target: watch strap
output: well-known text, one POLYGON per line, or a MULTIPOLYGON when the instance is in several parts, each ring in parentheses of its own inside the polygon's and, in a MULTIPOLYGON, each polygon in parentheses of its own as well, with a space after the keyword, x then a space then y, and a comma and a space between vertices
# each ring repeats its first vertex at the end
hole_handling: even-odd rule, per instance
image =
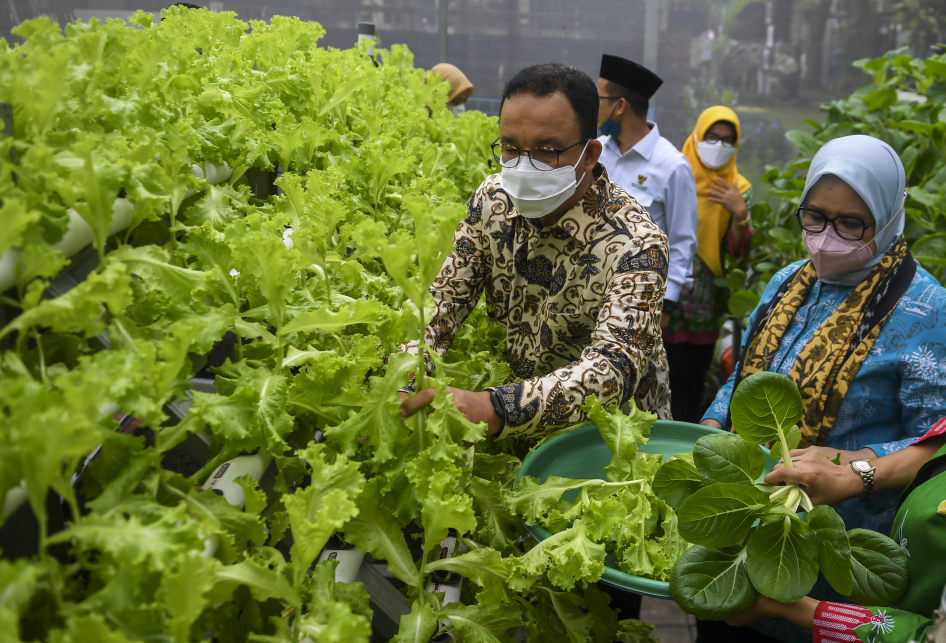
MULTIPOLYGON (((869 471, 864 472, 854 466, 854 460, 851 464, 852 469, 861 476, 864 486, 864 490, 861 496, 862 499, 869 499, 873 493, 874 485, 874 475, 876 468, 872 466, 869 471)), ((864 462, 870 463, 869 461, 861 460, 864 462)))
POLYGON ((502 420, 503 428, 505 427, 507 417, 506 416, 506 411, 500 399, 499 395, 495 389, 489 388, 487 390, 490 396, 490 401, 497 416, 502 420))

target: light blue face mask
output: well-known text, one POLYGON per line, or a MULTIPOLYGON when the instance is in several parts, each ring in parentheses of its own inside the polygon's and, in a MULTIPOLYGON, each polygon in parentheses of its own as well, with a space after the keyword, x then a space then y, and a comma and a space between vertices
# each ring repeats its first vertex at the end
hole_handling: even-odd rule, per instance
POLYGON ((615 104, 615 107, 612 111, 611 115, 599 128, 599 136, 609 136, 615 139, 618 137, 621 131, 621 124, 612 118, 615 110, 617 106, 615 104))

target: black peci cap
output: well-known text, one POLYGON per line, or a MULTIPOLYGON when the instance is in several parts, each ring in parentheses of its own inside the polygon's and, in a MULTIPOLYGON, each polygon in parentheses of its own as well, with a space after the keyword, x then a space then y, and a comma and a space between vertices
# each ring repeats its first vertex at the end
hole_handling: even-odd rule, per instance
POLYGON ((649 100, 656 92, 664 81, 655 74, 639 64, 627 59, 616 56, 604 54, 602 58, 600 69, 600 77, 624 87, 636 93, 649 100))

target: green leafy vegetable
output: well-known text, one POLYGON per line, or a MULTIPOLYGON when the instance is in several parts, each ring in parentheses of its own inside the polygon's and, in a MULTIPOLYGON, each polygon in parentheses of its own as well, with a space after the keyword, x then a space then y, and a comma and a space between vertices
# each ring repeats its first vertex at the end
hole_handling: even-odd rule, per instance
POLYGON ((680 534, 689 542, 706 547, 720 548, 730 543, 739 544, 743 543, 759 513, 770 506, 769 496, 754 487, 731 483, 720 483, 705 487, 692 494, 682 505, 678 513, 680 534))
POLYGON ((818 578, 818 541, 803 523, 788 516, 784 518, 759 526, 748 540, 746 565, 752 584, 767 596, 784 603, 791 603, 805 596, 818 578))
POLYGON ((909 566, 906 553, 893 541, 879 533, 861 529, 853 529, 848 532, 850 543, 853 590, 846 595, 857 604, 888 605, 896 601, 906 590, 909 580, 909 566))
POLYGON ((694 465, 683 459, 672 459, 660 468, 654 476, 653 489, 656 496, 666 502, 676 510, 696 491, 703 486, 703 482, 694 465))
MULTIPOLYGON (((775 439, 782 454, 797 446, 801 434, 795 425, 801 415, 801 404, 797 389, 785 376, 761 372, 742 381, 733 398, 731 411, 737 435, 708 435, 698 440, 693 452, 694 467, 679 459, 664 464, 654 477, 654 489, 670 502, 678 502, 677 515, 679 535, 695 545, 674 561, 670 577, 672 596, 685 610, 705 619, 729 619, 749 608, 760 594, 787 604, 808 594, 821 571, 834 588, 862 604, 888 604, 903 592, 908 578, 904 553, 887 536, 862 530, 845 531, 843 521, 830 506, 813 507, 805 491, 794 483, 780 486, 753 483, 763 471, 763 455, 759 444, 775 439), (806 510, 805 518, 795 514, 806 510)), ((790 468, 790 458, 783 465, 790 468)))
POLYGON ((808 512, 808 524, 818 541, 818 560, 821 573, 827 578, 829 582, 840 594, 847 595, 851 593, 853 580, 850 560, 851 550, 848 534, 845 530, 843 521, 834 509, 826 505, 820 505, 808 512))
POLYGON ((733 428, 738 435, 752 444, 763 444, 777 439, 797 423, 803 412, 801 396, 796 386, 788 378, 772 372, 764 371, 748 376, 739 386, 733 396, 731 407, 733 428))
POLYGON ((751 583, 745 563, 747 553, 745 548, 732 548, 719 550, 696 546, 691 548, 676 561, 670 580, 671 594, 676 602, 698 618, 706 620, 722 620, 735 617, 749 609, 758 599, 759 593, 751 583))
POLYGON ((764 457, 760 449, 754 448, 738 435, 717 434, 701 439, 693 448, 693 463, 701 479, 709 483, 719 482, 726 483, 752 484, 762 473, 764 466, 764 457))

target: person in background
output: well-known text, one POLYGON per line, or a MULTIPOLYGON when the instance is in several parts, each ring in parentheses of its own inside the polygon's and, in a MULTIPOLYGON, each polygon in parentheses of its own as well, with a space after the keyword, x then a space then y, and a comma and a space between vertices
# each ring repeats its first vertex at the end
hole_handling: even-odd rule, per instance
MULTIPOLYGON (((657 124, 648 120, 649 102, 663 82, 657 75, 639 64, 621 57, 604 54, 601 61, 597 88, 599 101, 598 124, 602 149, 600 160, 610 178, 645 208, 659 228, 667 235, 669 248, 666 288, 659 327, 665 329, 682 290, 687 284, 696 247, 697 207, 695 182, 688 161, 671 143, 661 136, 657 124)), ((623 592, 602 583, 598 587, 612 597, 612 607, 621 611, 621 618, 639 618, 641 604, 640 595, 623 592)), ((671 381, 671 415, 676 419, 679 396, 675 392, 671 381)))
MULTIPOLYGON (((809 260, 789 265, 771 278, 743 338, 742 358, 703 419, 704 425, 730 428, 729 408, 732 394, 741 380, 758 371, 780 372, 798 385, 805 410, 800 423, 802 448, 816 447, 848 467, 851 463, 863 482, 861 497, 846 502, 838 511, 848 529, 863 528, 890 534, 897 511, 897 494, 890 490, 874 491, 869 480, 877 472, 874 460, 910 446, 946 414, 946 290, 914 260, 903 237, 906 176, 902 162, 892 147, 877 139, 856 134, 827 142, 812 159, 797 215, 809 260)), ((758 632, 700 620, 699 641, 765 641, 758 632)), ((764 619, 752 627, 782 641, 810 641, 810 633, 780 620, 764 619)), ((821 577, 810 594, 819 600, 844 601, 821 577)))
POLYGON ((697 247, 691 274, 691 284, 681 292, 678 305, 671 315, 664 336, 670 368, 670 383, 673 394, 672 407, 674 420, 697 423, 701 420, 705 408, 702 401, 706 379, 714 354, 722 315, 726 312, 725 292, 716 285, 714 280, 724 275, 724 254, 736 257, 743 256, 752 238, 748 208, 751 201, 751 184, 737 171, 736 154, 741 135, 738 116, 729 108, 721 106, 707 108, 698 118, 695 129, 685 142, 683 152, 695 177, 698 218, 696 233, 697 247))
POLYGON ((450 90, 448 96, 447 106, 456 116, 465 111, 465 104, 474 91, 474 86, 459 68, 449 63, 439 63, 430 70, 430 74, 438 74, 442 80, 448 81, 450 85, 450 90))
MULTIPOLYGON (((602 148, 596 137, 598 99, 594 81, 582 71, 559 63, 530 66, 517 73, 504 88, 499 121, 500 136, 491 146, 501 173, 487 177, 468 200, 468 217, 457 226, 456 248, 446 259, 430 290, 436 304, 425 337, 426 346, 443 356, 484 291, 489 316, 507 329, 507 355, 511 370, 510 383, 476 392, 447 387, 457 407, 472 423, 486 422, 491 437, 535 440, 552 431, 584 419, 583 402, 594 394, 605 407, 635 399, 638 407, 669 420, 669 394, 659 320, 667 272, 667 239, 643 208, 612 180, 598 160, 602 148)), ((402 391, 401 415, 409 416, 433 402, 435 389, 429 387, 411 396, 402 391)))
MULTIPOLYGON (((600 102, 598 120, 603 150, 600 160, 612 180, 623 188, 644 207, 668 238, 670 255, 661 326, 665 330, 682 291, 687 286, 697 242, 697 196, 693 173, 687 158, 660 134, 656 123, 647 120, 650 99, 663 82, 659 77, 635 62, 615 56, 603 55, 597 85, 600 102)), ((678 419, 677 412, 682 396, 673 395, 671 403, 674 419, 678 419)), ((696 417, 688 421, 696 422, 700 418, 696 417)))
MULTIPOLYGON (((812 632, 814 643, 907 643, 911 641, 925 642, 933 627, 933 615, 940 602, 946 583, 946 419, 941 419, 929 432, 911 445, 874 460, 874 487, 877 491, 906 488, 901 496, 890 536, 909 555, 910 577, 906 592, 890 607, 865 607, 819 600, 808 597, 787 605, 762 596, 749 611, 730 621, 730 625, 746 625, 763 618, 780 618, 812 632)), ((823 456, 817 447, 790 451, 794 468, 786 468, 779 464, 765 479, 766 483, 794 482, 804 485, 813 503, 835 505, 863 494, 863 482, 857 470, 847 465, 838 466, 823 456)))

